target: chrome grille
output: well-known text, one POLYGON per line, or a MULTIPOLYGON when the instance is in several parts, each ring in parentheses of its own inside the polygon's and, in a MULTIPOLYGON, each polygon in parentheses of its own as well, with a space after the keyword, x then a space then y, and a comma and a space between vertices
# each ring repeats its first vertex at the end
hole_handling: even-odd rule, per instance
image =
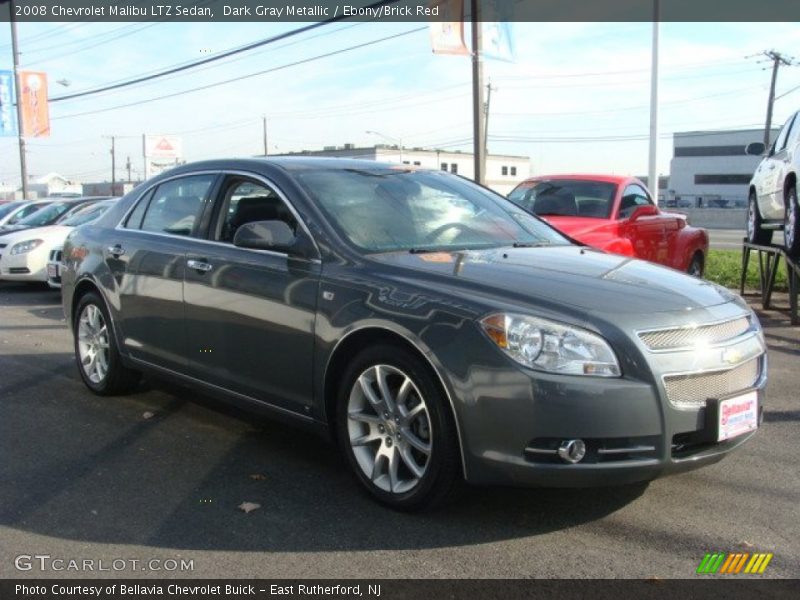
POLYGON ((671 404, 679 407, 692 408, 702 407, 708 398, 719 398, 752 388, 759 378, 760 374, 760 358, 755 358, 729 370, 695 374, 665 376, 664 381, 667 397, 671 404))
POLYGON ((701 342, 708 344, 716 344, 736 337, 747 331, 751 326, 749 317, 744 316, 733 320, 707 325, 643 332, 638 335, 650 350, 662 350, 689 347, 701 342))
POLYGON ((62 250, 60 249, 54 249, 50 251, 49 257, 49 261, 52 262, 60 263, 62 258, 62 250))

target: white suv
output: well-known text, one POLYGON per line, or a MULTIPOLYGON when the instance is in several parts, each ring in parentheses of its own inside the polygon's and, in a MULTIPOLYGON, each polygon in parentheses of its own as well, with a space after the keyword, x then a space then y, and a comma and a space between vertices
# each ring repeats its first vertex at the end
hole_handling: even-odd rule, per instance
POLYGON ((800 169, 800 111, 791 116, 785 124, 767 153, 762 143, 752 143, 747 146, 746 153, 756 155, 764 155, 750 183, 747 226, 747 237, 750 242, 760 244, 770 244, 774 229, 784 229, 784 245, 789 255, 795 257, 800 256, 800 209, 798 205, 798 188, 797 180, 800 169))

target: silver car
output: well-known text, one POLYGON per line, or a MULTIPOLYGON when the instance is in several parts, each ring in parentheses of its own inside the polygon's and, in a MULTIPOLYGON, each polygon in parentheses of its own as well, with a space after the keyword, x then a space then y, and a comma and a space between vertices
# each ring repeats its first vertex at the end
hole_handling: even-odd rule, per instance
POLYGON ((752 143, 747 146, 746 153, 753 155, 763 155, 763 159, 759 165, 750 183, 747 228, 747 238, 751 243, 762 244, 770 244, 774 230, 783 228, 784 234, 784 245, 789 255, 795 257, 800 255, 800 217, 798 205, 797 175, 800 170, 800 110, 788 119, 768 151, 762 143, 752 143))

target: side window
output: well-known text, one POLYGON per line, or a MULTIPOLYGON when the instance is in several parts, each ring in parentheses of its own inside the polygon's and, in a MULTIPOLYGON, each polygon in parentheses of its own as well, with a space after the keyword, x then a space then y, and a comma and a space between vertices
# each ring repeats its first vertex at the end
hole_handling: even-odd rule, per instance
POLYGON ((789 119, 781 130, 777 138, 773 147, 772 154, 780 152, 786 148, 787 142, 792 125, 792 124, 795 119, 794 115, 789 119))
POLYGON ((153 194, 152 189, 140 199, 133 210, 129 215, 125 223, 125 228, 134 229, 140 229, 143 217, 149 201, 153 194))
POLYGON ((196 175, 172 180, 158 186, 151 199, 144 215, 140 229, 144 231, 148 231, 176 235, 191 235, 204 205, 204 201, 215 178, 215 175, 196 175))
POLYGON ((653 204, 646 190, 637 184, 631 184, 625 188, 620 205, 619 214, 619 218, 628 218, 638 206, 649 205, 653 204))
POLYGON ((259 182, 232 177, 224 188, 222 209, 219 216, 215 239, 222 242, 232 243, 237 229, 247 223, 258 221, 279 220, 286 222, 295 233, 298 223, 292 213, 283 201, 273 189, 259 182))

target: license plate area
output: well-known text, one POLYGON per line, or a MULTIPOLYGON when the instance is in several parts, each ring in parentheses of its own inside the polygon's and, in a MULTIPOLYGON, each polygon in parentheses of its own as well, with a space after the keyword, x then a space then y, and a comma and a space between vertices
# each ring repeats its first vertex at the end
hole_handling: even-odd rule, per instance
POLYGON ((49 277, 54 278, 58 277, 58 267, 55 263, 51 263, 47 265, 47 273, 49 277))
POLYGON ((745 434, 757 429, 759 418, 758 396, 757 391, 754 390, 720 399, 709 399, 707 403, 707 423, 711 433, 714 434, 717 442, 728 440, 745 434))

